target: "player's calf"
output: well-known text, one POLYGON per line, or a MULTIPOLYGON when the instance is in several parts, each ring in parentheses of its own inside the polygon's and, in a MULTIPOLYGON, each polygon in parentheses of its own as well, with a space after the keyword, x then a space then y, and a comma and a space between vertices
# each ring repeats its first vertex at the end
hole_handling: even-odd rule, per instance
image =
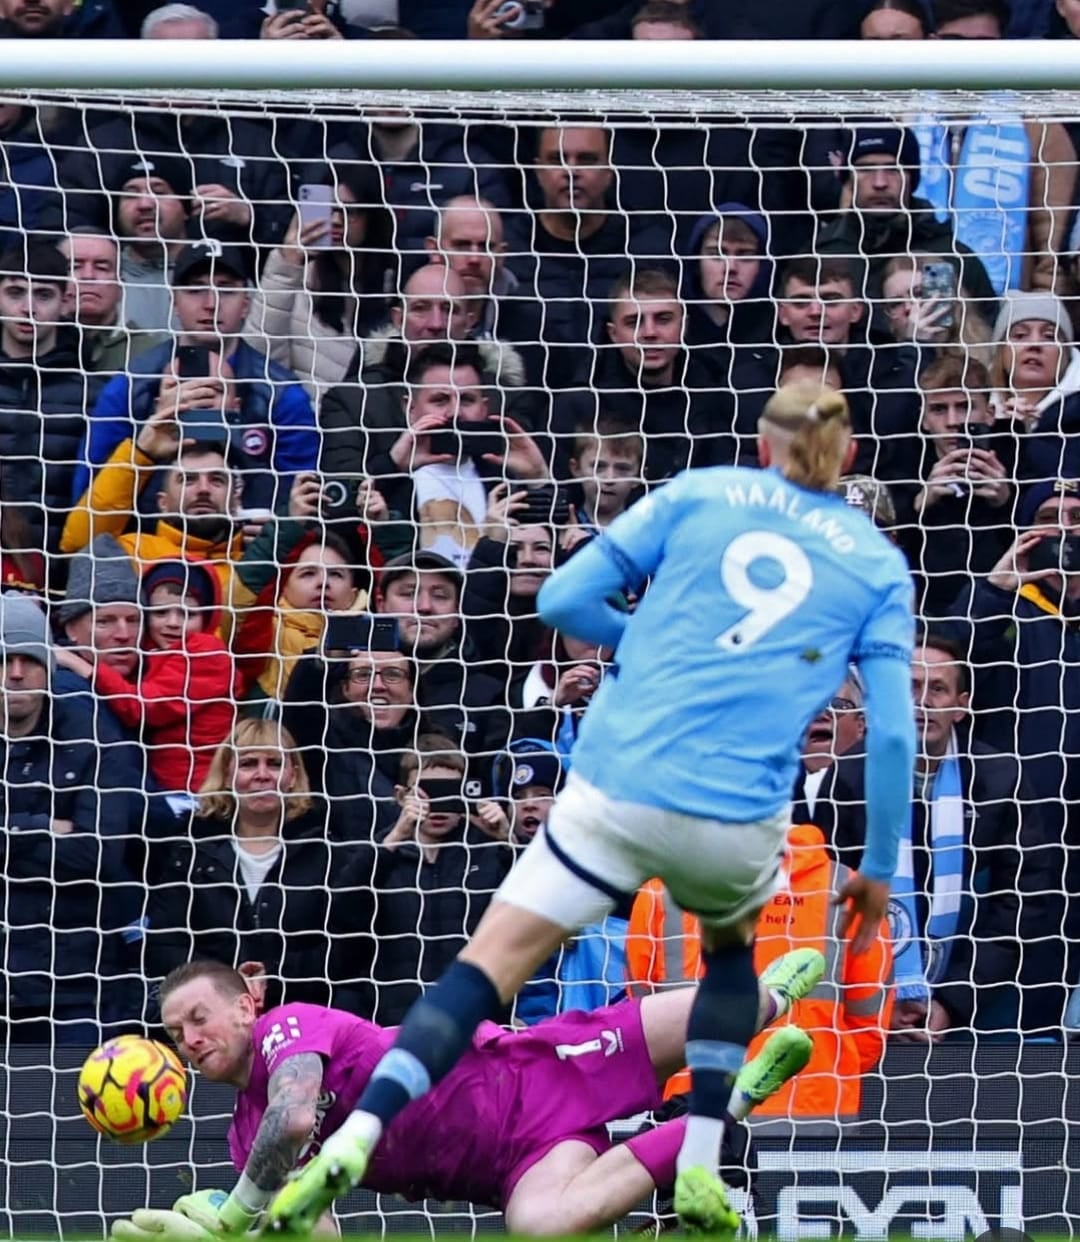
POLYGON ((759 992, 750 944, 731 943, 703 951, 705 970, 690 1015, 685 1056, 692 1075, 691 1112, 678 1163, 679 1170, 697 1167, 712 1170, 718 1168, 726 1115, 734 1082, 745 1059, 747 1048, 757 1029, 759 992))

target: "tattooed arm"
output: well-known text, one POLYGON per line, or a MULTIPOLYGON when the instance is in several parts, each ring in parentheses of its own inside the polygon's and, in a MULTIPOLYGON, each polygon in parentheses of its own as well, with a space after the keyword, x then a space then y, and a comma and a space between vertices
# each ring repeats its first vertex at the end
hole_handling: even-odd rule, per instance
POLYGON ((323 1061, 318 1053, 301 1053, 284 1059, 269 1079, 268 1102, 242 1175, 267 1196, 275 1194, 293 1167, 302 1148, 311 1136, 316 1120, 316 1109, 323 1079, 323 1061))
POLYGON ((212 1233, 234 1234, 247 1232, 258 1219, 293 1167, 316 1122, 316 1112, 323 1076, 323 1060, 318 1053, 299 1053, 283 1060, 271 1076, 268 1086, 268 1101, 243 1172, 229 1195, 216 1191, 187 1196, 174 1204, 176 1210, 201 1224, 212 1233))

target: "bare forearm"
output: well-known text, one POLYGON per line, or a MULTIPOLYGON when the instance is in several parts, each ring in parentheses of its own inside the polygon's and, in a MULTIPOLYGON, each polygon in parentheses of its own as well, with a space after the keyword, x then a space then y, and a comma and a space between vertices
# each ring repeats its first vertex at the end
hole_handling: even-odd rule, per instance
POLYGON ((316 1104, 322 1081, 322 1058, 316 1053, 304 1053, 287 1059, 271 1077, 268 1106, 261 1122, 244 1170, 244 1176, 260 1191, 271 1194, 277 1191, 294 1165, 301 1149, 310 1136, 315 1117, 316 1104))

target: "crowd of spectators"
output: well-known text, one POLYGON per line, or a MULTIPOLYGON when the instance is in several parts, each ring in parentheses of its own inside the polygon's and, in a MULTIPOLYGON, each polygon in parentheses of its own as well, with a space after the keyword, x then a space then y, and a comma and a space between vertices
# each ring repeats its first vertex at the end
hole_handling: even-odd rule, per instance
MULTIPOLYGON (((0 102, 0 692, 4 1017, 9 1040, 81 1042, 155 1018, 154 982, 192 954, 265 964, 271 998, 330 1002, 392 1024, 461 947, 518 852, 541 827, 570 766, 576 729, 615 656, 545 628, 535 610, 545 577, 644 495, 687 467, 756 463, 756 420, 778 384, 808 381, 846 394, 860 450, 842 489, 909 557, 922 629, 912 684, 921 744, 890 929, 870 967, 830 958, 835 1050, 824 1059, 858 1075, 880 1056, 884 1025, 899 1039, 1062 1037, 1080 909, 1080 372, 1076 210, 1079 124, 1013 115, 999 97, 994 115, 766 120, 499 116, 220 107, 213 103, 0 102)), ((155 7, 144 0, 0 0, 0 37, 12 38, 901 38, 1080 37, 1076 0, 815 0, 769 5, 701 0, 309 0, 306 5, 227 0, 155 7)), ((806 894, 858 863, 864 832, 862 689, 856 668, 809 731, 793 809, 791 886, 806 894)), ((697 950, 675 953, 661 890, 572 941, 524 992, 520 1022, 695 975, 697 950)), ((826 909, 796 932, 780 906, 762 916, 763 962, 771 935, 836 937, 826 909)), ((805 1089, 809 1109, 858 1113, 858 1097, 805 1089)))

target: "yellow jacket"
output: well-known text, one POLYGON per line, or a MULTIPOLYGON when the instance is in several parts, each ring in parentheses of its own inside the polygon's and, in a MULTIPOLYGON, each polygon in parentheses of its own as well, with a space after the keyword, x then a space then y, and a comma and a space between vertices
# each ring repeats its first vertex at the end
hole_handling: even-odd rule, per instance
POLYGON ((210 563, 219 578, 223 604, 219 635, 228 641, 233 629, 235 610, 243 605, 233 566, 244 550, 239 533, 226 542, 213 542, 195 537, 160 519, 154 531, 123 532, 135 515, 137 497, 160 466, 139 450, 130 438, 120 443, 106 462, 95 474, 91 484, 67 519, 62 533, 60 547, 64 553, 77 553, 100 534, 112 534, 136 563, 137 572, 141 575, 149 563, 165 559, 183 559, 210 563))

